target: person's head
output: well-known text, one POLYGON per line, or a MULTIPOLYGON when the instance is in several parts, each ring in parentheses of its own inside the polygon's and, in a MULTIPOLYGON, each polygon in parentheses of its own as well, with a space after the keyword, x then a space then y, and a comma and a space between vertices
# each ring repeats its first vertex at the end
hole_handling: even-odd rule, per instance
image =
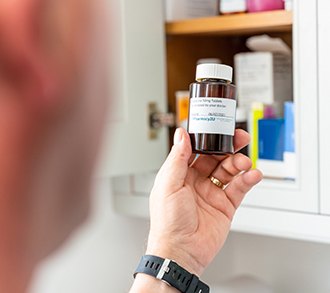
POLYGON ((23 261, 26 266, 33 266, 41 258, 58 246, 87 215, 91 180, 102 129, 106 97, 104 90, 106 42, 101 34, 105 24, 99 21, 105 17, 99 0, 0 0, 0 274, 4 271, 3 264, 10 259, 14 263, 23 261))

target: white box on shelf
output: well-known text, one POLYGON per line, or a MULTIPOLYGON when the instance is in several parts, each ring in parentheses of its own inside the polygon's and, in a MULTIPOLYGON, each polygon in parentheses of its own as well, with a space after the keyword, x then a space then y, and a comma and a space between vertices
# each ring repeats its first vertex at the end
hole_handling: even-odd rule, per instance
MULTIPOLYGON (((282 106, 284 102, 292 99, 292 66, 291 55, 277 52, 249 52, 247 53, 240 53, 235 55, 235 73, 238 96, 238 103, 240 107, 250 109, 253 102, 260 102, 267 105, 277 104, 282 106)), ((280 107, 280 116, 283 117, 283 107, 280 107)))
POLYGON ((294 10, 293 9, 293 0, 283 0, 285 3, 285 10, 290 11, 294 10))
POLYGON ((172 21, 182 20, 191 18, 204 17, 214 16, 219 15, 219 0, 193 0, 195 1, 187 0, 165 0, 165 11, 166 13, 165 18, 167 22, 172 21))
POLYGON ((247 8, 246 4, 246 0, 220 0, 220 13, 225 14, 240 12, 245 12, 247 8))

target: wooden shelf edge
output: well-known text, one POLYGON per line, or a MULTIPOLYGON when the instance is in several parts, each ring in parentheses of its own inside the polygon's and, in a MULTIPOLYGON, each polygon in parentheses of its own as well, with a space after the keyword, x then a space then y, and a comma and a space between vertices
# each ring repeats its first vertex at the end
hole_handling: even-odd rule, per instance
POLYGON ((265 32, 288 32, 292 31, 293 15, 292 11, 279 10, 277 11, 271 11, 255 13, 251 13, 203 18, 199 18, 166 23, 166 35, 224 35, 245 34, 265 32))

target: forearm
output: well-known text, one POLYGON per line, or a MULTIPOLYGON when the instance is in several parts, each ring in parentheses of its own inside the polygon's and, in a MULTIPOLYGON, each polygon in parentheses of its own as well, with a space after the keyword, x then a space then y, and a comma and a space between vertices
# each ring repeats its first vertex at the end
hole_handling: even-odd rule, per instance
POLYGON ((132 287, 129 293, 153 293, 157 292, 158 293, 178 293, 180 292, 176 289, 167 285, 166 283, 152 276, 147 275, 142 273, 138 273, 140 274, 137 274, 132 287))

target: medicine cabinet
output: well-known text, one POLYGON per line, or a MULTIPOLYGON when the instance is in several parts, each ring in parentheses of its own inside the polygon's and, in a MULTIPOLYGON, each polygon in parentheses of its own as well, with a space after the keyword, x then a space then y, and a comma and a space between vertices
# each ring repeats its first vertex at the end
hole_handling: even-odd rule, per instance
MULTIPOLYGON (((165 48, 162 1, 150 1, 108 0, 110 24, 109 37, 110 41, 109 76, 109 112, 106 127, 98 175, 102 177, 110 177, 147 172, 151 170, 158 170, 168 153, 168 132, 165 127, 158 130, 156 137, 151 137, 149 124, 150 110, 151 104, 160 112, 167 112, 165 73, 165 48)), ((126 179, 125 186, 129 186, 130 179, 126 179)))
MULTIPOLYGON (((233 225, 234 229, 246 230, 246 223, 256 208, 262 211, 268 209, 285 212, 319 213, 318 166, 317 154, 318 150, 318 109, 317 98, 318 94, 317 73, 317 38, 316 1, 300 1, 295 2, 294 11, 276 11, 238 15, 216 17, 183 21, 167 24, 167 48, 169 105, 174 106, 174 91, 183 89, 194 79, 194 75, 196 62, 199 58, 218 57, 226 64, 233 65, 233 58, 236 53, 248 51, 245 45, 246 39, 251 36, 265 33, 274 37, 281 37, 293 50, 293 61, 294 97, 296 116, 296 122, 297 180, 291 181, 265 179, 248 194, 233 225), (313 156, 315 160, 305 159, 313 156)), ((259 221, 266 221, 262 217, 259 221)))
POLYGON ((112 61, 118 69, 110 82, 112 88, 113 96, 118 97, 114 118, 108 122, 110 136, 105 141, 99 174, 104 177, 111 177, 117 212, 135 216, 148 217, 148 195, 152 187, 155 174, 165 158, 171 144, 172 130, 169 137, 165 129, 159 130, 156 138, 152 139, 148 136, 149 128, 149 103, 156 103, 159 111, 175 111, 175 91, 187 89, 189 84, 194 80, 196 61, 201 58, 219 58, 226 64, 233 65, 233 58, 236 53, 247 51, 245 41, 250 36, 266 33, 273 37, 280 37, 293 49, 293 80, 295 111, 297 167, 297 177, 295 181, 265 179, 249 193, 235 216, 232 229, 238 231, 325 242, 330 242, 330 218, 325 214, 330 214, 330 198, 327 194, 327 148, 330 142, 330 135, 327 127, 330 123, 330 115, 326 115, 330 104, 327 92, 327 79, 330 74, 330 58, 328 54, 330 25, 327 21, 326 11, 330 8, 327 0, 294 0, 294 11, 278 11, 187 20, 163 24, 163 0, 141 1, 116 0, 116 38, 115 49, 112 53, 112 61))

